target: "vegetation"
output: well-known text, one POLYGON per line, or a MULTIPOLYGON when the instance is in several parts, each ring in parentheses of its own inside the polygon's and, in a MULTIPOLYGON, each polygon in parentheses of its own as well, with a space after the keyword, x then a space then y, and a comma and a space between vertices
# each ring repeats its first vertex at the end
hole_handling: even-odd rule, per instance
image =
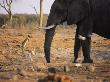
POLYGON ((10 24, 12 24, 12 12, 11 8, 12 6, 13 0, 2 0, 2 3, 0 3, 0 6, 5 9, 5 10, 8 14, 10 24))
MULTIPOLYGON (((28 28, 32 27, 36 27, 39 26, 40 18, 40 17, 38 14, 37 16, 34 14, 15 14, 13 15, 12 24, 13 25, 9 26, 9 21, 11 20, 8 19, 8 15, 0 14, 0 27, 2 27, 4 25, 8 25, 8 27, 15 28, 30 27, 28 28)), ((43 26, 46 24, 47 16, 45 13, 43 21, 43 26)))

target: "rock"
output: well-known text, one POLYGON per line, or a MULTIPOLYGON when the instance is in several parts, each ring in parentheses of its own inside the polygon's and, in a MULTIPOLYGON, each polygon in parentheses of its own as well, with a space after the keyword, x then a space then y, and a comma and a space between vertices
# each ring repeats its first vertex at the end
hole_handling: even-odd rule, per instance
POLYGON ((22 69, 18 69, 18 74, 22 76, 27 76, 27 75, 26 71, 22 69))
POLYGON ((13 74, 11 73, 4 72, 0 73, 0 79, 2 79, 7 80, 12 79, 13 74))
POLYGON ((64 72, 70 72, 70 68, 66 65, 65 67, 64 65, 64 72))
POLYGON ((49 69, 48 67, 48 72, 52 73, 56 73, 56 69, 54 67, 50 67, 49 69))
POLYGON ((81 67, 83 65, 80 63, 76 63, 75 66, 77 67, 81 67))
POLYGON ((18 76, 17 75, 13 75, 12 78, 12 80, 18 80, 18 76))

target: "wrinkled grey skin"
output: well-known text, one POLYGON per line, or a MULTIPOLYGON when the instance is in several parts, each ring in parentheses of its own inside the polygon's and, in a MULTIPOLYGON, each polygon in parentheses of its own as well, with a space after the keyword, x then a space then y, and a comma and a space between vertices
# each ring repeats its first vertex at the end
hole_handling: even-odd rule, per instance
POLYGON ((83 63, 92 63, 93 61, 90 56, 91 42, 91 37, 92 33, 95 33, 100 35, 106 38, 110 38, 110 0, 55 0, 55 1, 52 6, 50 12, 47 23, 47 27, 51 25, 56 25, 52 28, 48 29, 46 29, 45 37, 44 50, 47 63, 50 63, 50 52, 51 44, 54 34, 56 26, 63 23, 66 20, 68 25, 76 24, 77 26, 75 38, 74 53, 74 58, 73 62, 76 63, 77 63, 78 53, 81 46, 82 46, 82 49, 84 58, 83 63))

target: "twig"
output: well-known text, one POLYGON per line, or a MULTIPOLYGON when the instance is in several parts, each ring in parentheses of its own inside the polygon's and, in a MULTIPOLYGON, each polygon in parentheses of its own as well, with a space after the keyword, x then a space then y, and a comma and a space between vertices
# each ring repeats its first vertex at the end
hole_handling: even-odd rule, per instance
POLYGON ((32 7, 36 13, 36 16, 38 14, 37 11, 38 10, 34 7, 36 6, 32 7))

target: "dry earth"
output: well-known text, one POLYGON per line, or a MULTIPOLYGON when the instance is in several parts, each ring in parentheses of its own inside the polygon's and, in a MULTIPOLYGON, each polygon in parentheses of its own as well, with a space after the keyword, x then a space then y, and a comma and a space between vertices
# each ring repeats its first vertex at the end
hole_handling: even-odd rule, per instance
POLYGON ((81 64, 81 66, 77 66, 74 64, 72 64, 73 56, 74 37, 75 31, 76 30, 71 27, 64 27, 60 26, 56 29, 56 33, 52 44, 51 53, 51 64, 46 64, 45 61, 43 48, 44 38, 44 30, 40 29, 0 29, 0 82, 110 82, 110 40, 103 38, 95 34, 93 34, 92 39, 92 46, 91 55, 94 60, 94 64, 81 64), (54 67, 56 72, 55 74, 53 73, 49 73, 47 69, 52 67, 54 67))

